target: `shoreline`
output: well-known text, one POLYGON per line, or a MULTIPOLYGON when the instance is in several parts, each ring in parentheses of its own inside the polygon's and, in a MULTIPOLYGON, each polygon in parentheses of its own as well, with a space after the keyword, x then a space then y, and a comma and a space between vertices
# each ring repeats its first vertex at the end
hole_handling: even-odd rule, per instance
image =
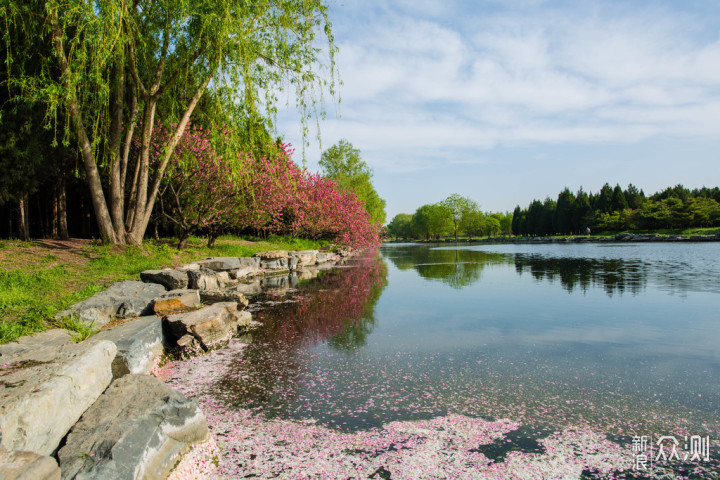
POLYGON ((243 336, 258 325, 245 308, 248 304, 246 297, 274 288, 291 288, 301 280, 317 276, 320 271, 337 267, 359 252, 346 248, 324 250, 261 252, 252 257, 208 257, 174 269, 150 270, 140 273, 141 281, 121 281, 58 314, 106 328, 82 342, 74 341, 69 331, 56 327, 0 346, 0 388, 6 392, 0 404, 0 470, 44 480, 85 476, 92 478, 168 477, 177 469, 183 457, 196 446, 213 452, 206 419, 212 412, 204 411, 195 399, 183 395, 157 378, 158 366, 169 355, 180 359, 209 353, 243 336), (251 285, 253 291, 244 291, 242 287, 251 285))
POLYGON ((497 237, 477 239, 467 239, 413 240, 407 241, 395 240, 384 242, 389 244, 398 243, 416 243, 420 244, 447 243, 463 244, 467 243, 474 244, 480 243, 485 244, 566 244, 589 243, 680 243, 720 242, 720 234, 710 235, 671 235, 665 236, 658 234, 639 234, 621 233, 613 236, 604 237, 584 236, 540 237, 497 237))

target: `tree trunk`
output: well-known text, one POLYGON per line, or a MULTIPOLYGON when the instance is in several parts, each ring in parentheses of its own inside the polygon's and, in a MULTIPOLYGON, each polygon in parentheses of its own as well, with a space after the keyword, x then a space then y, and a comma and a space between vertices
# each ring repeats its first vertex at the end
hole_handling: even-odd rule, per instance
POLYGON ((127 242, 136 245, 140 245, 144 236, 149 218, 145 219, 145 214, 148 201, 149 163, 149 157, 154 121, 155 111, 157 100, 151 96, 145 98, 145 108, 143 118, 143 128, 141 150, 138 160, 137 168, 139 173, 135 187, 135 199, 134 212, 132 216, 132 223, 130 229, 127 234, 127 242))
MULTIPOLYGON (((147 122, 144 124, 143 141, 143 147, 141 153, 141 177, 138 183, 138 200, 135 210, 135 216, 132 229, 128 236, 132 238, 131 243, 140 243, 144 234, 150 219, 163 175, 176 147, 183 135, 190 118, 194 110, 210 80, 209 76, 198 88, 185 111, 172 136, 169 143, 165 148, 165 152, 155 173, 149 193, 147 189, 149 185, 148 180, 149 144, 152 131, 152 122, 148 128, 147 122)), ((157 99, 151 97, 146 103, 146 112, 145 119, 154 122, 154 115, 157 99), (151 111, 147 112, 149 104, 151 111)))
POLYGON ((21 240, 26 241, 30 240, 29 227, 29 210, 28 206, 29 200, 29 195, 26 193, 20 197, 19 202, 19 211, 18 226, 19 236, 21 240))
POLYGON ((58 226, 59 222, 58 213, 58 205, 59 177, 53 188, 52 195, 52 211, 50 223, 51 225, 51 235, 53 239, 58 238, 58 226))
MULTIPOLYGON (((73 87, 69 100, 70 113, 75 127, 77 139, 81 150, 83 162, 87 176, 90 194, 101 237, 104 243, 116 243, 115 234, 103 190, 100 176, 90 141, 86 131, 80 110, 76 91, 73 87)), ((72 75, 62 42, 62 33, 59 26, 57 15, 57 11, 53 11, 51 17, 53 33, 52 40, 54 48, 59 58, 62 75, 66 82, 71 82, 72 75)))
POLYGON ((67 212, 66 189, 65 177, 61 176, 59 181, 57 195, 57 213, 58 223, 57 227, 58 231, 58 238, 62 240, 69 240, 69 235, 67 223, 67 212))
POLYGON ((190 232, 188 231, 183 231, 183 232, 180 237, 178 244, 178 249, 181 250, 185 249, 187 246, 188 241, 190 236, 190 232))
POLYGON ((114 70, 114 77, 113 94, 111 106, 111 118, 108 147, 110 155, 110 189, 109 196, 111 217, 117 244, 125 245, 125 229, 123 220, 124 200, 124 185, 122 181, 123 169, 121 151, 121 145, 123 125, 123 103, 125 80, 125 69, 122 55, 117 55, 114 70))
POLYGON ((218 235, 219 237, 218 232, 212 232, 212 231, 208 234, 208 238, 207 247, 212 249, 215 245, 218 235))

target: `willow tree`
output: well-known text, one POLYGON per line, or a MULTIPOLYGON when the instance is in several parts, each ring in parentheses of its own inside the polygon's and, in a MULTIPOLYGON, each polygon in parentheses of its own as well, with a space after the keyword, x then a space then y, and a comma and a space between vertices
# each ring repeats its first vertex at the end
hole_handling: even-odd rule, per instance
MULTIPOLYGON (((272 118, 280 92, 289 88, 303 119, 303 131, 307 132, 307 120, 322 113, 323 91, 334 93, 335 78, 334 59, 335 48, 325 0, 277 0, 269 1, 229 0, 156 0, 127 2, 123 0, 49 0, 45 2, 7 0, 1 8, 5 28, 23 30, 34 24, 51 44, 55 55, 45 59, 43 74, 32 76, 13 75, 8 83, 22 95, 47 104, 47 121, 62 126, 66 143, 73 136, 78 144, 102 240, 117 244, 139 244, 144 236, 167 165, 201 97, 210 88, 229 105, 241 103, 250 111, 262 110, 272 118), (161 121, 172 130, 158 160, 151 162, 150 153, 161 104, 163 108, 161 121), (328 47, 319 49, 318 38, 324 36, 328 47), (139 148, 132 149, 134 135, 139 139, 139 148)), ((10 59, 24 55, 6 34, 6 46, 10 59)))

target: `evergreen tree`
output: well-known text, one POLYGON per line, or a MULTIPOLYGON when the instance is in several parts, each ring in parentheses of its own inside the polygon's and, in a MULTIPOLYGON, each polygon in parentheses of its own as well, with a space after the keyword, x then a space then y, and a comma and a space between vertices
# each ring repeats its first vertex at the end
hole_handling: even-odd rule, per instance
POLYGON ((589 195, 583 191, 582 186, 578 192, 577 192, 572 214, 573 230, 579 233, 585 233, 585 230, 589 223, 588 219, 592 212, 589 195))
POLYGON ((624 210, 628 208, 628 203, 625 196, 623 191, 618 184, 613 190, 611 205, 611 211, 620 211, 624 210))
POLYGON ((602 188, 596 199, 593 209, 601 213, 608 213, 613 210, 612 206, 613 200, 613 190, 608 183, 605 183, 602 188))
POLYGON ((645 196, 643 190, 638 190, 633 184, 629 184, 627 188, 624 193, 628 208, 635 210, 641 207, 645 200, 645 196))
POLYGON ((573 226, 573 212, 575 205, 575 196, 567 187, 559 194, 555 212, 555 224, 558 233, 565 234, 571 234, 575 230, 573 226))

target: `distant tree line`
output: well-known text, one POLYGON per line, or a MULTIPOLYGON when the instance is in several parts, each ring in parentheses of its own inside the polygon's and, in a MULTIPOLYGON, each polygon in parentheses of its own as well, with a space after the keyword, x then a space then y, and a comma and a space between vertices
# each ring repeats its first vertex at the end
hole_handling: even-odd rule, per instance
POLYGON ((469 238, 487 236, 494 236, 511 233, 512 216, 509 212, 503 213, 483 213, 475 201, 457 194, 453 194, 440 202, 419 207, 414 214, 398 213, 387 226, 387 234, 392 237, 407 239, 438 239, 442 237, 451 236, 457 239, 460 234, 469 238))
POLYGON ((517 235, 584 234, 589 227, 594 232, 628 230, 652 230, 697 227, 720 227, 720 188, 704 188, 690 190, 682 185, 671 187, 647 197, 643 191, 631 184, 624 190, 618 185, 613 188, 607 182, 597 194, 587 193, 581 188, 576 194, 566 188, 561 191, 556 200, 547 197, 544 201, 533 200, 527 208, 515 207, 512 218, 512 232, 517 235))

